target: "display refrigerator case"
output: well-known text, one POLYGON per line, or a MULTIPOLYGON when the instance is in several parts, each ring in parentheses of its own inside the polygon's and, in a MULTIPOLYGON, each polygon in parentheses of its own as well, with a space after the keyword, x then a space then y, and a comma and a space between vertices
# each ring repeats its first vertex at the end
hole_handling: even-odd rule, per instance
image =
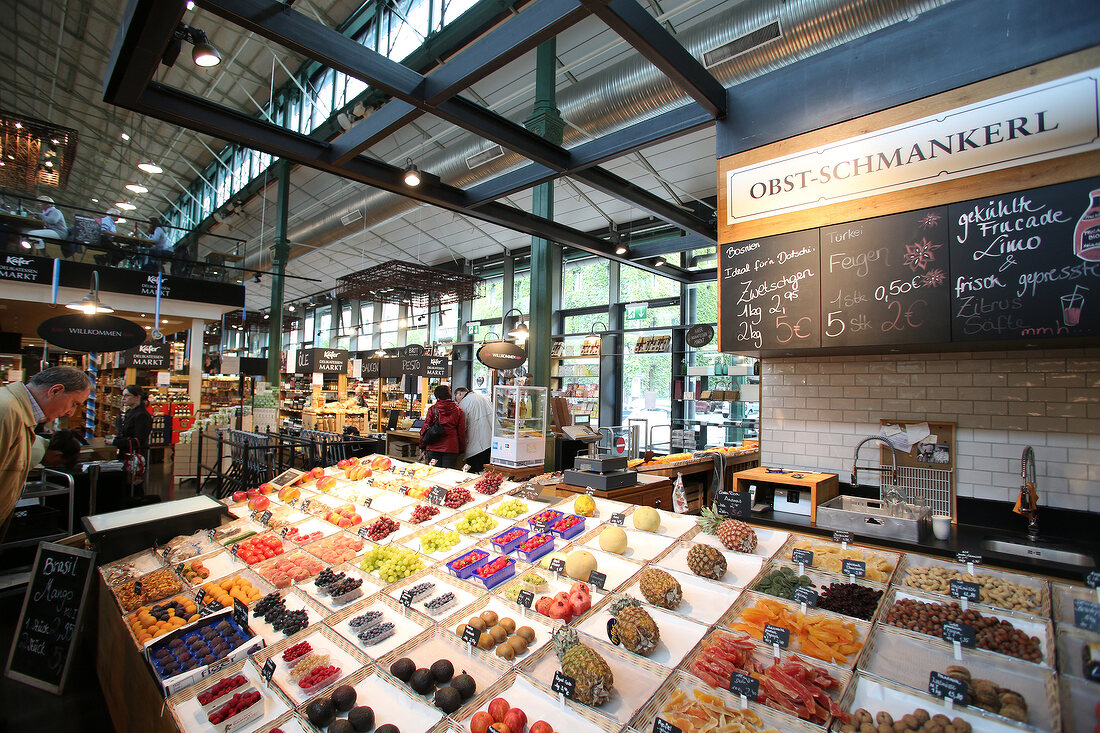
POLYGON ((547 421, 547 389, 543 387, 497 385, 494 390, 494 400, 493 431, 491 449, 491 464, 512 467, 540 466, 544 464, 547 421))

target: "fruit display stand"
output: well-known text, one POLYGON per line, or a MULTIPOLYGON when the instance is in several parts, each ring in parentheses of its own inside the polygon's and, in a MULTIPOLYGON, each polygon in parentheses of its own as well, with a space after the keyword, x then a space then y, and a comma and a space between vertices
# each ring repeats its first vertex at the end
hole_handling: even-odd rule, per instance
POLYGON ((411 612, 385 593, 378 593, 330 617, 325 623, 372 659, 377 659, 432 627, 432 621, 424 616, 411 612), (393 624, 392 633, 367 643, 359 638, 363 626, 354 626, 353 621, 369 614, 379 614, 375 624, 393 624))
MULTIPOLYGON (((738 589, 747 587, 760 572, 765 558, 723 549, 719 552, 726 558, 726 571, 721 577, 709 579, 721 585, 738 589)), ((657 564, 664 568, 688 573, 692 572, 688 562, 688 554, 693 543, 687 542, 679 542, 667 552, 657 564)))
MULTIPOLYGON (((341 684, 349 684, 355 691, 357 704, 371 706, 374 711, 375 729, 387 724, 395 727, 402 733, 427 733, 434 730, 443 719, 443 714, 429 703, 425 704, 420 697, 413 694, 399 681, 377 668, 368 668, 357 672, 341 684)), ((298 714, 309 719, 309 702, 298 707, 298 714)), ((342 718, 348 717, 345 713, 338 716, 342 718)), ((317 698, 328 697, 324 693, 317 698)), ((317 726, 316 731, 325 729, 317 726)))
MULTIPOLYGON (((626 543, 623 551, 618 554, 625 558, 641 562, 653 562, 667 553, 677 542, 675 538, 629 529, 621 528, 626 543)), ((602 549, 604 542, 608 541, 603 534, 608 531, 615 532, 616 526, 599 526, 577 539, 574 545, 582 545, 591 549, 602 549)))
MULTIPOLYGON (((649 607, 645 609, 661 631, 659 640, 654 648, 646 657, 649 661, 669 669, 675 669, 709 630, 709 626, 658 607, 649 607)), ((611 601, 610 597, 585 616, 577 626, 577 630, 594 638, 608 639, 609 622, 613 617, 610 611, 611 601)))
MULTIPOLYGON (((481 712, 487 711, 490 702, 498 698, 507 701, 511 707, 523 710, 529 723, 544 721, 550 725, 552 730, 573 733, 614 733, 622 727, 618 722, 597 713, 591 708, 571 700, 561 699, 546 686, 523 675, 511 672, 485 690, 480 690, 469 709, 481 712)), ((472 715, 466 715, 457 721, 464 732, 473 729, 472 715)))

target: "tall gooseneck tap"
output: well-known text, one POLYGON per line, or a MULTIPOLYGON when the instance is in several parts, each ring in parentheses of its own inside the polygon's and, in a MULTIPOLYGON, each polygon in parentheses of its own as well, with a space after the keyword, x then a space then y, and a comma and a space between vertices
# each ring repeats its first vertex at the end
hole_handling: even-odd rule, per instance
POLYGON ((1019 505, 1019 512, 1029 518, 1028 531, 1028 538, 1034 541, 1038 539, 1039 534, 1037 514, 1038 514, 1035 457, 1032 446, 1026 446, 1023 451, 1021 461, 1021 481, 1019 505))
POLYGON ((870 436, 860 441, 855 450, 851 475, 851 484, 853 487, 858 486, 858 472, 861 470, 868 471, 874 471, 889 475, 889 484, 896 487, 898 474, 897 469, 897 457, 895 447, 887 440, 880 436, 870 436), (869 442, 878 442, 886 446, 891 451, 892 464, 892 468, 870 466, 864 467, 858 466, 859 454, 862 447, 869 442))

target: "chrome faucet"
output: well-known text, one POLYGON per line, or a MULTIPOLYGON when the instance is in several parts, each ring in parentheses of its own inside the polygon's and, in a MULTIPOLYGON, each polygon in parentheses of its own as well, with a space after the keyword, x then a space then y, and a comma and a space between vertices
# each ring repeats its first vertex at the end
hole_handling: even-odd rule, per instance
POLYGON ((860 441, 855 450, 853 458, 853 466, 851 474, 851 483, 852 487, 858 486, 858 473, 861 469, 865 471, 869 470, 879 472, 884 474, 889 473, 889 484, 896 487, 898 474, 897 471, 897 461, 896 450, 890 442, 881 436, 870 436, 860 441), (859 467, 858 464, 860 449, 869 442, 879 442, 891 450, 892 468, 881 467, 859 467))
POLYGON ((1038 514, 1037 497, 1033 506, 1031 495, 1032 491, 1036 491, 1036 473, 1034 452, 1032 446, 1026 446, 1023 451, 1021 461, 1021 482, 1019 506, 1020 513, 1029 518, 1028 529, 1028 536, 1030 540, 1038 540, 1039 534, 1037 514, 1038 514))

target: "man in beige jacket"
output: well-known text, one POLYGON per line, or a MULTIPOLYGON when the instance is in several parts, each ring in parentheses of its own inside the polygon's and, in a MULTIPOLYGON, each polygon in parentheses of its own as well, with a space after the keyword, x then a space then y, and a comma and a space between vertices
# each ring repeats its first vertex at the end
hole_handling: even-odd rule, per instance
POLYGON ((0 388, 0 540, 5 536, 15 504, 22 492, 30 467, 30 452, 35 440, 34 426, 72 413, 80 408, 88 397, 91 385, 88 376, 81 370, 66 366, 49 367, 38 373, 26 383, 16 382, 0 388))

